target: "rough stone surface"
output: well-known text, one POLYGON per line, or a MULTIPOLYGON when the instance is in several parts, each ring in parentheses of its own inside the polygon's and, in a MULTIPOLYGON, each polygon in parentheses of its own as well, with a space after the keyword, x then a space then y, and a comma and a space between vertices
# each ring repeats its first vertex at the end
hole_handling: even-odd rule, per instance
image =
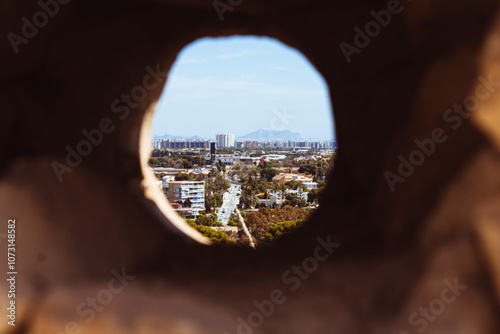
MULTIPOLYGON (((5 233, 7 218, 17 218, 18 295, 17 327, 8 326, 2 314, 1 333, 70 333, 80 329, 85 333, 237 333, 238 317, 246 319, 256 310, 253 302, 267 300, 274 289, 281 289, 287 299, 253 331, 257 333, 315 333, 390 334, 415 333, 425 327, 426 334, 497 334, 500 330, 500 94, 495 82, 500 81, 500 17, 495 0, 402 1, 404 9, 348 63, 338 46, 342 42, 353 43, 355 25, 363 28, 372 18, 370 11, 387 9, 388 1, 272 0, 244 0, 220 20, 210 0, 106 1, 72 1, 59 7, 59 12, 15 53, 6 35, 11 31, 20 35, 24 16, 30 20, 40 8, 37 2, 3 0, 0 4, 0 30, 5 37, 0 40, 0 233, 5 233), (112 112, 112 101, 141 84, 148 65, 167 73, 182 47, 204 36, 229 36, 237 33, 273 37, 301 51, 324 77, 330 88, 340 152, 323 204, 308 225, 271 249, 256 251, 209 246, 181 223, 165 202, 157 202, 142 170, 148 153, 140 144, 166 79, 127 115, 112 112), (82 131, 96 128, 107 117, 116 128, 59 183, 51 165, 53 161, 64 162, 67 146, 75 148, 83 138, 82 131), (447 139, 391 192, 384 175, 387 170, 397 174, 400 155, 407 159, 417 147, 414 140, 430 139, 434 130, 441 128, 447 139), (318 236, 326 240, 328 236, 342 245, 293 292, 281 276, 315 252, 318 236), (103 297, 115 269, 136 277, 101 310, 82 314, 77 308, 89 298, 103 297), (470 115, 446 114, 449 107, 482 96, 470 115), (455 282, 466 287, 442 310, 443 289, 455 282), (423 324, 410 321, 419 308, 439 309, 423 324), (478 94, 477 88, 490 78, 494 83, 478 94)), ((7 285, 2 278, 0 294, 6 296, 7 285)), ((0 255, 0 266, 6 269, 6 256, 0 255)), ((0 298, 0 308, 5 310, 7 298, 0 298)), ((5 238, 0 245, 5 253, 5 238)))

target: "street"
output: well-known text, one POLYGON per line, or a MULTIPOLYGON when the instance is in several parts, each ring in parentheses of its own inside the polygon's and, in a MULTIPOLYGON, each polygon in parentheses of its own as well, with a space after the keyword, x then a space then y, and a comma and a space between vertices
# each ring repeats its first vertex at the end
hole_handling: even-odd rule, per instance
POLYGON ((232 184, 228 191, 223 194, 223 203, 219 211, 218 216, 218 220, 225 226, 226 226, 236 206, 239 202, 241 189, 240 185, 232 184))

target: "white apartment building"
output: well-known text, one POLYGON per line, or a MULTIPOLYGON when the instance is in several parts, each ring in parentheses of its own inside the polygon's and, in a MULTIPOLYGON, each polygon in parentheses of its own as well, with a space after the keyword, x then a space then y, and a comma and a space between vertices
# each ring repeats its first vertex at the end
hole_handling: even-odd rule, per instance
POLYGON ((267 154, 269 155, 265 155, 262 157, 266 159, 266 161, 275 161, 282 160, 286 159, 286 155, 281 155, 271 154, 267 154))
POLYGON ((304 184, 308 190, 314 189, 318 189, 319 187, 317 182, 307 181, 303 181, 302 184, 304 184))
POLYGON ((216 134, 216 141, 217 147, 234 147, 235 142, 234 138, 234 134, 216 134))
POLYGON ((191 202, 191 209, 204 210, 205 208, 205 181, 172 181, 165 179, 163 183, 163 191, 165 195, 171 203, 179 203, 188 199, 189 198, 191 202))
MULTIPOLYGON (((238 162, 241 162, 247 165, 251 165, 260 163, 261 158, 259 157, 252 157, 232 156, 217 156, 215 161, 220 163, 224 165, 232 165, 238 162)), ((207 157, 206 156, 205 160, 206 158, 207 164, 211 158, 207 157)))

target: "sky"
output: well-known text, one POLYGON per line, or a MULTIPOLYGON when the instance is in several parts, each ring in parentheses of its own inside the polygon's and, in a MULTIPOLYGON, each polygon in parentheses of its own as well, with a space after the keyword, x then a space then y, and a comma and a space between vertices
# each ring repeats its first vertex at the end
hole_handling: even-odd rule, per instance
POLYGON ((273 39, 258 37, 231 37, 229 38, 206 38, 198 40, 184 48, 179 55, 171 70, 163 93, 157 105, 153 121, 152 131, 155 136, 167 134, 189 137, 195 135, 212 140, 216 133, 232 133, 239 137, 260 129, 287 130, 300 133, 304 139, 324 140, 335 139, 328 90, 323 78, 301 53, 273 39))

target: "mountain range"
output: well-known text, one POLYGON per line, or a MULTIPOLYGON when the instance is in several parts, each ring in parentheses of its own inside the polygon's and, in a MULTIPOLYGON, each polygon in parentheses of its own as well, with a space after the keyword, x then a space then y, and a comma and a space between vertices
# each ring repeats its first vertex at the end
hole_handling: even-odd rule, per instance
POLYGON ((165 134, 160 136, 156 135, 153 136, 154 139, 161 139, 166 140, 170 139, 187 140, 185 139, 194 140, 201 140, 206 139, 199 136, 193 136, 189 137, 173 135, 169 134, 165 134))
POLYGON ((258 130, 243 136, 239 136, 235 139, 242 140, 267 141, 280 140, 288 140, 299 141, 303 140, 302 136, 298 132, 294 132, 287 130, 276 130, 260 129, 258 130))
MULTIPOLYGON (((241 136, 235 136, 235 140, 263 141, 285 140, 300 141, 304 140, 300 133, 287 130, 278 130, 260 129, 254 132, 241 136)), ((153 139, 161 139, 165 140, 170 139, 186 140, 184 139, 197 140, 205 140, 207 139, 199 136, 193 136, 189 137, 183 136, 178 136, 169 134, 165 134, 160 136, 155 135, 153 139)), ((215 140, 215 133, 214 137, 209 140, 215 140)))

